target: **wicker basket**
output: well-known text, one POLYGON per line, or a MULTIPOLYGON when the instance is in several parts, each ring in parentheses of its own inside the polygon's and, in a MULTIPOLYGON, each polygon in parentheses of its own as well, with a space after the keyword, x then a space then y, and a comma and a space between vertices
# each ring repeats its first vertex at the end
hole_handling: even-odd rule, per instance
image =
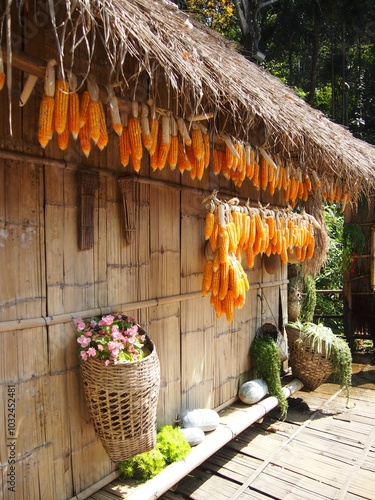
POLYGON ((97 435, 111 460, 115 462, 121 461, 140 453, 151 450, 156 445, 156 423, 157 407, 160 384, 160 368, 159 361, 154 344, 146 335, 146 347, 151 353, 141 360, 115 365, 113 364, 106 366, 96 359, 91 358, 86 361, 81 361, 81 371, 85 396, 90 415, 97 435))
POLYGON ((319 353, 313 350, 309 346, 298 340, 300 337, 300 329, 287 325, 286 330, 288 338, 288 342, 290 355, 289 360, 293 375, 303 383, 305 389, 312 391, 316 389, 329 378, 333 371, 333 363, 331 357, 326 357, 325 352, 319 353))

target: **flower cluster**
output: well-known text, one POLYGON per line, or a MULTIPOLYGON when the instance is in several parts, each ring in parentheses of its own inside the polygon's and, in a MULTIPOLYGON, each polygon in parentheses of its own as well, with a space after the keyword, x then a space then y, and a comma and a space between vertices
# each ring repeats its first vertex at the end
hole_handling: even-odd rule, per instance
POLYGON ((85 319, 79 318, 74 319, 74 326, 77 333, 77 340, 80 356, 83 361, 87 361, 90 357, 102 360, 107 367, 110 363, 119 364, 142 359, 149 354, 144 348, 145 340, 145 336, 140 330, 134 319, 121 314, 114 315, 110 314, 104 316, 85 319))

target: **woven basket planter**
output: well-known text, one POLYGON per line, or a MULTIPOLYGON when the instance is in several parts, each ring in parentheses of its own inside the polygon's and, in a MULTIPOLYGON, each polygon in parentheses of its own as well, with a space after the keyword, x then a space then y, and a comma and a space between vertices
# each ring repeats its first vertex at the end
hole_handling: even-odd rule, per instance
POLYGON ((293 375, 303 383, 305 389, 312 391, 316 389, 329 378, 333 371, 333 363, 331 357, 326 357, 325 352, 319 353, 312 349, 307 345, 300 341, 300 329, 286 325, 286 330, 288 338, 289 352, 290 352, 289 361, 293 375))
POLYGON ((157 407, 160 384, 160 366, 155 347, 150 339, 146 337, 146 346, 151 353, 141 360, 116 365, 112 364, 106 366, 94 357, 80 363, 85 396, 90 415, 97 435, 110 458, 114 462, 118 462, 140 453, 151 450, 156 445, 156 425, 157 407))

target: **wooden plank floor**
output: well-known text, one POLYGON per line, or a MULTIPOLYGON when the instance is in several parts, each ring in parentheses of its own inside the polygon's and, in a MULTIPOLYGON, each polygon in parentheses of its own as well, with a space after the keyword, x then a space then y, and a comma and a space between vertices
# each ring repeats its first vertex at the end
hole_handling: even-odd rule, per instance
MULTIPOLYGON (((177 484, 174 488, 161 496, 160 500, 202 500, 269 499, 286 500, 338 499, 347 500, 362 499, 375 500, 375 365, 353 364, 353 386, 349 403, 345 393, 338 394, 338 386, 330 381, 313 392, 300 391, 289 398, 289 409, 286 421, 278 421, 278 410, 271 411, 261 423, 251 426, 222 448, 177 484)), ((95 500, 113 500, 126 497, 130 489, 118 480, 88 498, 95 500)), ((240 403, 221 413, 221 421, 230 420, 232 412, 242 407, 240 403)))

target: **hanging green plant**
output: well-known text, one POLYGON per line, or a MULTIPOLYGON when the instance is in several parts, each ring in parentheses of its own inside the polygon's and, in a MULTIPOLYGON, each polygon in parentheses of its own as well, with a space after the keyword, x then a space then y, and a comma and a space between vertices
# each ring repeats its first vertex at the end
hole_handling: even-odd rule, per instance
POLYGON ((300 321, 303 322, 312 322, 313 320, 316 304, 317 299, 316 290, 316 285, 314 277, 310 276, 305 276, 303 281, 304 283, 303 295, 303 299, 301 308, 300 321))
POLYGON ((258 377, 262 379, 267 383, 268 391, 271 396, 275 396, 278 400, 278 401, 282 419, 286 417, 288 407, 288 403, 282 388, 280 376, 281 362, 279 349, 274 339, 268 335, 259 335, 254 340, 251 346, 251 355, 254 365, 258 377))

